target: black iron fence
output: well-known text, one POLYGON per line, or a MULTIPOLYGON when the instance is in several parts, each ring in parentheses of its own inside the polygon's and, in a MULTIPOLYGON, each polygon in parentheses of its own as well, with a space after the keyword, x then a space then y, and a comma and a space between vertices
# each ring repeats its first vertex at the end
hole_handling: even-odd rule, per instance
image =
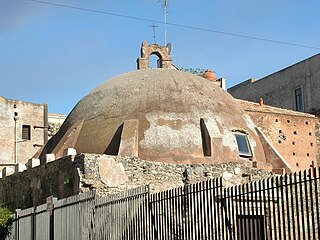
POLYGON ((222 239, 239 240, 291 240, 320 239, 319 171, 317 167, 302 172, 273 177, 236 186, 225 187, 222 178, 198 183, 154 194, 149 194, 148 187, 142 187, 106 197, 97 197, 94 192, 90 192, 54 202, 52 206, 44 205, 16 212, 11 239, 111 239, 148 239, 153 240, 172 239, 176 240, 189 239, 211 239, 218 240, 222 239))

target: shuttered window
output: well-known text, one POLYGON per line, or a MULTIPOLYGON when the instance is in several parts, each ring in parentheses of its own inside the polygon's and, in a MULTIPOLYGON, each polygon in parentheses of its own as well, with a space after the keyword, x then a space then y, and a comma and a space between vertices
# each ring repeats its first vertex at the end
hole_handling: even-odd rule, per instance
POLYGON ((30 125, 22 125, 22 140, 31 140, 31 130, 30 125))

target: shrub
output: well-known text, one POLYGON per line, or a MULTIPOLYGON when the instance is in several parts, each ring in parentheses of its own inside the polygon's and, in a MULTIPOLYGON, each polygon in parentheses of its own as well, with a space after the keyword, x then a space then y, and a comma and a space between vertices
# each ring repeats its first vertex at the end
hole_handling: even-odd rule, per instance
POLYGON ((0 240, 4 240, 8 234, 12 223, 12 213, 8 209, 4 207, 0 207, 0 240))
POLYGON ((180 70, 186 72, 194 74, 199 76, 203 76, 202 75, 205 71, 205 69, 197 68, 180 68, 180 70))

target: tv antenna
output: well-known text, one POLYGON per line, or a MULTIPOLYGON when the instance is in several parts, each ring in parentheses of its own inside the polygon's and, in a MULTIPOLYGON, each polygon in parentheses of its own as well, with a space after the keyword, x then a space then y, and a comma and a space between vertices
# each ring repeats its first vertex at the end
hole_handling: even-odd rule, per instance
POLYGON ((166 30, 167 14, 167 0, 158 0, 158 2, 163 1, 163 7, 164 21, 163 20, 164 24, 164 45, 165 47, 167 43, 166 40, 166 30))
POLYGON ((156 45, 156 33, 155 28, 159 26, 155 25, 154 21, 153 23, 150 27, 154 28, 153 29, 153 34, 154 42, 156 45))

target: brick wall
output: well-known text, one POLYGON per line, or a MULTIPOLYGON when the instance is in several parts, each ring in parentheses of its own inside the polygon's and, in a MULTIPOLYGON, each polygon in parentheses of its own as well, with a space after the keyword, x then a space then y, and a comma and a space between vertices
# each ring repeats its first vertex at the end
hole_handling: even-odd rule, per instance
POLYGON ((297 171, 309 168, 313 164, 317 165, 317 152, 316 129, 316 120, 317 119, 290 115, 268 113, 262 112, 249 113, 256 125, 262 128, 262 130, 266 135, 273 145, 287 161, 290 165, 293 171, 297 171))

